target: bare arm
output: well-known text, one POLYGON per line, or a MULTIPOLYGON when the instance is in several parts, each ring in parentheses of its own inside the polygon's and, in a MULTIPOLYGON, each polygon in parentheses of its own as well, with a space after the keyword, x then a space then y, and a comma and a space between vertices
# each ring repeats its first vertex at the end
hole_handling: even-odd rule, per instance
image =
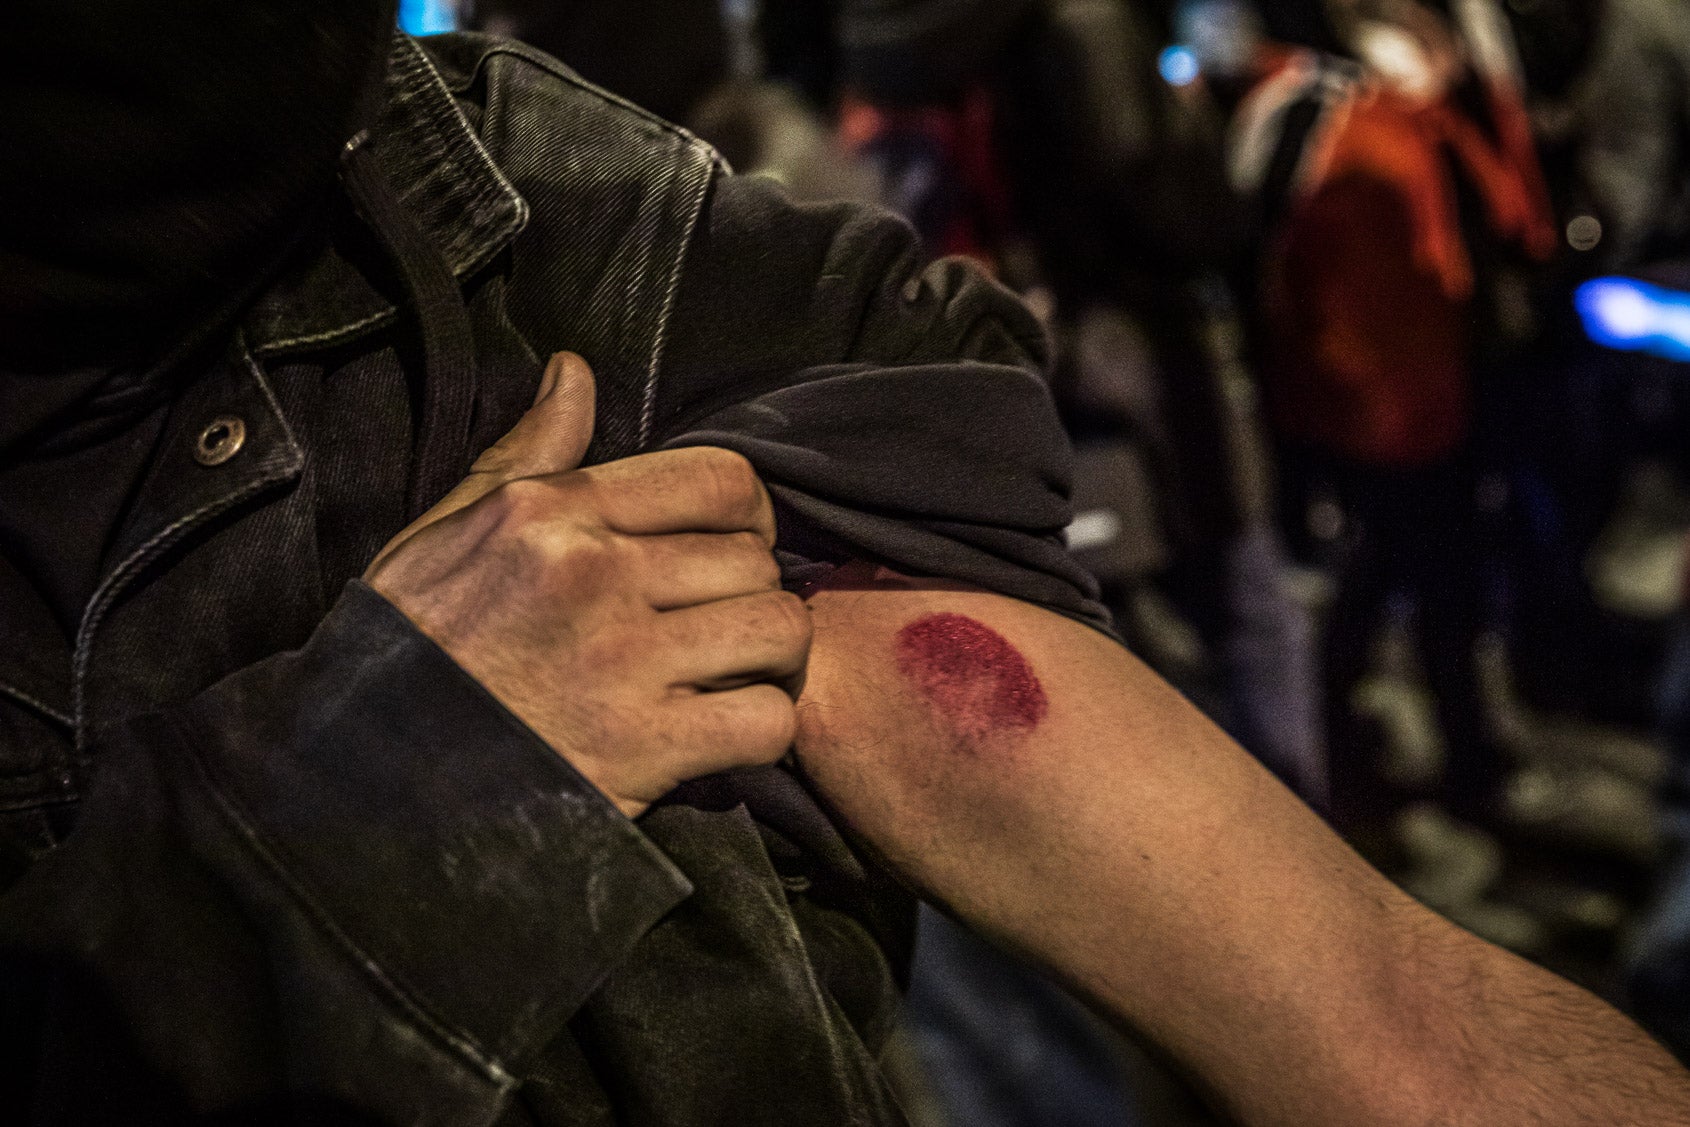
POLYGON ((1318 1125, 1690 1124, 1690 1077, 1628 1020, 1585 992, 1457 929, 1418 906, 1361 861, 1249 757, 1115 643, 1069 620, 998 596, 900 580, 884 572, 813 596, 814 646, 800 713, 799 759, 842 815, 909 881, 977 927, 1049 965, 1106 1012, 1139 1028, 1197 1072, 1244 1123, 1318 1125))

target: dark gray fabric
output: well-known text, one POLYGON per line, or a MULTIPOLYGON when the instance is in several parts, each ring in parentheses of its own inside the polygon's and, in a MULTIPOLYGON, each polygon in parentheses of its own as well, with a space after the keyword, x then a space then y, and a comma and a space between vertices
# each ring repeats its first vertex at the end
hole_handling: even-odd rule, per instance
POLYGON ((1070 453, 1034 364, 1044 363, 1046 340, 1007 292, 956 260, 927 266, 901 221, 849 205, 790 205, 769 181, 734 179, 720 183, 710 225, 698 234, 670 333, 670 382, 658 401, 657 425, 666 445, 709 444, 740 450, 758 467, 787 514, 829 534, 855 554, 874 557, 913 573, 963 580, 1006 592, 1107 630, 1107 618, 1089 594, 1092 581, 1067 555, 1059 539, 1068 517, 1070 453), (746 311, 757 311, 749 332, 746 311))
MULTIPOLYGON (((172 1121, 236 1109, 412 1123, 898 1123, 874 1063, 892 1015, 911 922, 910 899, 860 857, 794 777, 776 768, 703 780, 631 826, 417 633, 350 580, 404 523, 421 367, 417 334, 390 265, 350 214, 333 213, 246 315, 240 338, 177 398, 80 628, 68 670, 42 658, 40 615, 0 599, 0 1112, 40 1123, 172 1121), (190 454, 205 421, 228 413, 246 420, 246 446, 224 466, 201 467, 190 454)), ((1042 343, 1026 312, 980 276, 943 266, 917 276, 907 229, 851 210, 792 209, 766 188, 725 178, 709 150, 688 135, 591 89, 524 47, 450 36, 421 49, 401 37, 388 70, 394 95, 372 141, 388 178, 463 284, 480 368, 470 452, 505 432, 530 404, 545 354, 567 346, 586 355, 600 379, 598 458, 714 435, 747 444, 783 500, 782 550, 794 580, 806 563, 861 554, 925 574, 977 573, 994 587, 1101 625, 1100 611, 1052 543, 1064 520, 1062 451, 1036 369, 1042 343), (830 476, 806 465, 806 432, 778 419, 791 407, 833 458, 878 466, 830 476), (971 430, 997 437, 1010 470, 985 479, 996 497, 964 491, 965 467, 992 468, 971 430), (916 416, 965 394, 973 410, 958 422, 916 416), (859 422, 829 432, 836 407, 859 422)))

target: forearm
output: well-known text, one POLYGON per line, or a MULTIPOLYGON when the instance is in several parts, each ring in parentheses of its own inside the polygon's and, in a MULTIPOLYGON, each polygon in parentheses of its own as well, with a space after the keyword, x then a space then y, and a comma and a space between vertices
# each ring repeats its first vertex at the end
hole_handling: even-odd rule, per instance
POLYGON ((1429 916, 1416 922, 1415 973, 1419 982, 1441 986, 1435 995, 1441 1004, 1424 1012, 1429 1041, 1444 1055, 1438 1070, 1463 1097, 1432 1122, 1465 1125, 1532 1123, 1627 1127, 1683 1127, 1690 1122, 1690 1075, 1634 1023, 1591 994, 1546 971, 1429 916))
MULTIPOLYGON (((1548 1045, 1576 1045, 1624 1021, 1564 984, 1556 984, 1603 1016, 1592 1034, 1583 1011, 1512 1025, 1493 1012, 1469 1018, 1465 982, 1518 983, 1513 960, 1438 922, 1366 866, 1261 768, 1111 640, 1033 608, 970 592, 872 589, 827 592, 812 601, 818 629, 798 746, 801 760, 842 813, 906 878, 972 924, 1046 963, 1107 1013, 1140 1029, 1196 1071, 1246 1123, 1337 1125, 1486 1122, 1476 1088, 1514 1095, 1513 1121, 1523 1121, 1537 1098, 1549 1121, 1576 1100, 1551 1081, 1535 1094, 1507 1047, 1530 1031, 1548 1045), (905 631, 935 615, 958 615, 988 630, 1009 647, 1045 698, 1035 724, 981 725, 954 712, 905 669, 905 631), (1468 1040, 1497 1046, 1491 1057, 1451 1056, 1447 1037, 1472 1023, 1468 1040)), ((1659 1057, 1618 1050, 1615 1065, 1647 1093, 1659 1057)), ((1579 1096, 1605 1109, 1627 1109, 1624 1079, 1610 1091, 1585 1087, 1579 1096)), ((1672 1123, 1669 1102, 1648 1122, 1672 1123)))

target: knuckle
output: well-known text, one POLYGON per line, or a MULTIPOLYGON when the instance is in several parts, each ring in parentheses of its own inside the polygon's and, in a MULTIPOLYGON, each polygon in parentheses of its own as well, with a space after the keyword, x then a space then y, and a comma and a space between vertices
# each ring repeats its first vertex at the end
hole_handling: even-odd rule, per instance
POLYGON ((709 448, 703 462, 714 504, 721 512, 734 516, 750 516, 759 509, 763 495, 763 486, 753 466, 743 455, 725 449, 709 448))
POLYGON ((613 587, 622 571, 624 552, 614 536, 604 530, 596 528, 560 527, 555 524, 532 524, 522 534, 523 547, 542 576, 545 590, 577 600, 590 597, 613 587))
POLYGON ((773 585, 778 583, 781 577, 780 567, 769 547, 760 535, 751 531, 741 531, 729 534, 727 549, 731 556, 739 560, 753 581, 761 585, 773 585))
POLYGON ((509 549, 522 564, 531 581, 542 589, 552 591, 564 585, 559 583, 561 572, 559 565, 563 547, 555 530, 539 524, 526 523, 514 529, 508 539, 509 549))
POLYGON ((520 478, 504 482, 488 495, 488 501, 494 505, 506 524, 521 527, 542 521, 550 515, 555 505, 555 499, 545 484, 533 478, 520 478))
POLYGON ((555 566, 561 571, 576 574, 596 576, 613 576, 622 572, 629 554, 620 537, 601 527, 572 527, 568 532, 554 535, 555 546, 553 556, 555 566))

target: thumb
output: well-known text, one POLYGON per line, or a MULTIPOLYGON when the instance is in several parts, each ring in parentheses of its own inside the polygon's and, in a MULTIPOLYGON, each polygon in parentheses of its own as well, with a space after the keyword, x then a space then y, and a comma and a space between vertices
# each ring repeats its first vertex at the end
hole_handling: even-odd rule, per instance
POLYGON ((481 454, 472 467, 472 475, 490 474, 499 481, 567 472, 578 467, 591 441, 594 425, 596 384, 591 370, 583 358, 571 352, 558 352, 547 364, 534 405, 505 436, 481 454))
POLYGON ((476 459, 467 478, 384 547, 366 571, 367 578, 401 546, 424 529, 465 508, 509 480, 571 471, 578 467, 590 443, 594 427, 595 381, 589 365, 577 354, 562 352, 553 355, 545 370, 535 402, 514 427, 476 459))

